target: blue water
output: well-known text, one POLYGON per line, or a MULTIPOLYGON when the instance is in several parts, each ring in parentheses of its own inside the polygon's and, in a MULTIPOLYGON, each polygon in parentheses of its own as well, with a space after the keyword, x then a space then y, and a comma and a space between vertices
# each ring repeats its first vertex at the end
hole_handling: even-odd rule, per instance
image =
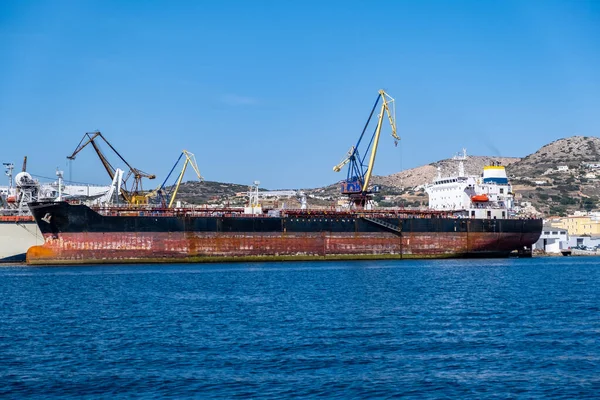
POLYGON ((145 398, 164 397, 228 398, 239 397, 282 398, 290 397, 363 398, 404 396, 410 398, 516 398, 599 398, 600 392, 600 258, 560 258, 491 260, 402 261, 144 266, 62 267, 0 267, 0 395, 17 398, 32 397, 145 398))

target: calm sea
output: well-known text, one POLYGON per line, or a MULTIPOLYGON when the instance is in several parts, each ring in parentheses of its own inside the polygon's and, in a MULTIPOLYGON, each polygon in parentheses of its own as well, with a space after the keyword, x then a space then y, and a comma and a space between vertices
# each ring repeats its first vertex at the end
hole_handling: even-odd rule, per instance
POLYGON ((146 398, 163 397, 229 398, 238 397, 281 398, 291 397, 362 398, 405 396, 415 398, 516 398, 600 398, 600 258, 565 257, 495 260, 316 262, 157 266, 153 265, 85 267, 0 267, 0 397, 31 397, 146 398))

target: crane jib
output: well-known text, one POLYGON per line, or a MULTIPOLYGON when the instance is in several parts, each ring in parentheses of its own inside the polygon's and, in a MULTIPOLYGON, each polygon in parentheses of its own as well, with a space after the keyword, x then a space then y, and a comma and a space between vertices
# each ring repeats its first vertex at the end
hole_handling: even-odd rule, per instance
POLYGON ((384 115, 387 115, 392 131, 391 135, 395 140, 395 145, 399 139, 396 133, 394 99, 383 90, 380 90, 366 122, 356 144, 352 149, 347 158, 335 167, 333 171, 338 171, 348 163, 347 179, 342 183, 341 193, 350 196, 355 205, 364 206, 371 196, 371 192, 369 185, 373 170, 379 142, 383 121, 384 115), (382 102, 377 120, 377 124, 364 151, 362 158, 359 151, 359 147, 378 107, 380 99, 382 102), (368 163, 366 163, 367 154, 369 157, 368 163))
MULTIPOLYGON (((114 179, 115 175, 115 169, 106 157, 96 142, 97 138, 101 138, 118 157, 129 169, 128 177, 132 175, 134 176, 134 181, 131 189, 126 189, 125 183, 121 188, 121 193, 124 199, 129 203, 136 203, 140 201, 144 201, 144 196, 139 194, 143 191, 142 184, 142 178, 153 179, 157 177, 153 174, 149 174, 131 166, 103 135, 100 131, 99 131, 85 133, 79 144, 73 153, 67 157, 70 160, 74 160, 77 154, 85 148, 89 144, 91 144, 101 161, 111 179, 114 179)), ((126 181, 127 177, 123 180, 126 181)))

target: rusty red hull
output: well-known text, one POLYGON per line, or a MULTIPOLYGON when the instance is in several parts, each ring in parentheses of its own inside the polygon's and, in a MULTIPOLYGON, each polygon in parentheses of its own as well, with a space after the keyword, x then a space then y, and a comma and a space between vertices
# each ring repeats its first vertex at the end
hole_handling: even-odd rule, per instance
POLYGON ((526 248, 537 241, 541 232, 541 220, 538 229, 536 220, 503 220, 485 221, 438 218, 380 217, 340 214, 311 214, 275 217, 213 216, 178 216, 164 217, 144 215, 130 216, 103 216, 87 208, 73 208, 64 205, 31 207, 45 239, 44 245, 30 248, 26 260, 31 264, 65 264, 155 262, 196 262, 262 260, 429 258, 467 257, 504 257, 514 251, 526 248))
POLYGON ((156 262, 186 262, 252 260, 275 259, 279 260, 338 259, 431 258, 466 257, 497 257, 508 256, 510 252, 529 240, 519 235, 480 233, 467 234, 455 233, 443 233, 415 234, 398 237, 392 234, 360 234, 356 235, 340 234, 249 234, 243 235, 211 234, 151 233, 138 233, 134 235, 107 233, 62 234, 59 239, 48 236, 44 245, 32 247, 28 253, 28 263, 35 264, 101 263, 115 263, 149 261, 156 262))

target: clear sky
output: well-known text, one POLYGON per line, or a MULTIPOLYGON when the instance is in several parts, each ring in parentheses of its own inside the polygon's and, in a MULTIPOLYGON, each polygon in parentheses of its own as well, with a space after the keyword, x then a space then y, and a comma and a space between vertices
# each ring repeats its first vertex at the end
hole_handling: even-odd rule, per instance
MULTIPOLYGON (((396 98, 398 131, 402 143, 395 149, 386 126, 374 172, 381 176, 449 157, 465 146, 472 155, 526 156, 552 140, 575 135, 600 136, 600 1, 526 1, 258 1, 84 1, 0 1, 0 161, 20 164, 24 155, 29 156, 29 172, 52 177, 57 166, 70 175, 66 160, 86 131, 100 130, 133 166, 164 178, 183 148, 195 153, 202 173, 207 180, 247 184, 259 179, 266 188, 303 188, 327 185, 345 177, 331 171, 358 137, 380 87, 396 98)), ((109 182, 92 148, 85 149, 71 165, 73 180, 96 183, 109 182)))

